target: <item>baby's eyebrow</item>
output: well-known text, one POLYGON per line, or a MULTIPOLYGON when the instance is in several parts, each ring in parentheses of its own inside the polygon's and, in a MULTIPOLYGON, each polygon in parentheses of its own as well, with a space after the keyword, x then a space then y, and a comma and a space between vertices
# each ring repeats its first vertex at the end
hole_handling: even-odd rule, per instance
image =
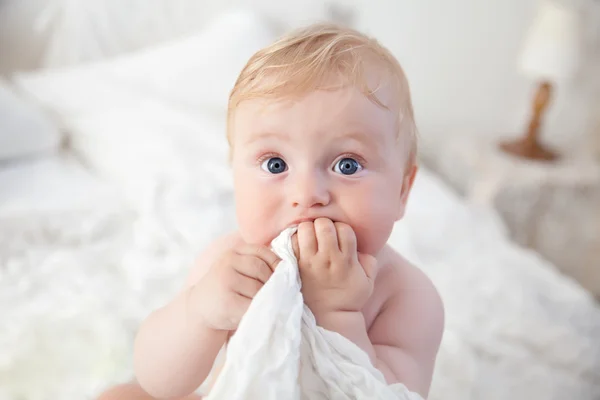
POLYGON ((373 135, 369 135, 361 131, 348 131, 341 134, 336 138, 337 141, 341 141, 349 139, 352 139, 365 145, 369 147, 377 147, 377 142, 373 139, 373 135))
POLYGON ((371 142, 367 139, 369 139, 368 135, 367 135, 361 131, 348 131, 339 136, 342 138, 351 138, 360 141, 371 142))
POLYGON ((350 140, 353 142, 357 142, 367 150, 371 152, 376 157, 382 157, 386 150, 385 149, 386 144, 381 141, 376 139, 379 135, 370 134, 364 131, 357 131, 348 131, 340 135, 335 139, 338 143, 350 140))
POLYGON ((246 140, 246 144, 250 144, 258 141, 270 139, 278 139, 289 140, 288 136, 279 132, 269 131, 265 131, 263 132, 255 133, 251 134, 249 138, 246 140))

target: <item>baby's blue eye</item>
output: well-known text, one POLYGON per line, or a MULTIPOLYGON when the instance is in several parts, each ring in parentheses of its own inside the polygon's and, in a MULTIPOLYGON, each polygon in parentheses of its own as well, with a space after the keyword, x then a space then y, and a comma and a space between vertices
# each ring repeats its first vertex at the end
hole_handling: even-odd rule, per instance
POLYGON ((271 157, 263 162, 261 166, 262 169, 267 171, 273 174, 279 174, 283 172, 287 169, 287 166, 284 160, 279 157, 271 157))
POLYGON ((345 175, 352 175, 363 169, 360 163, 352 158, 344 158, 337 162, 334 168, 334 171, 345 175))

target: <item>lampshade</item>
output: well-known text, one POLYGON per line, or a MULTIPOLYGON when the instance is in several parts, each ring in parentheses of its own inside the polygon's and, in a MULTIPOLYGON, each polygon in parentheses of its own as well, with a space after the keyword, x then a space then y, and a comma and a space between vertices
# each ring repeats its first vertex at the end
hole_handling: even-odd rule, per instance
POLYGON ((538 80, 548 80, 554 82, 563 82, 569 80, 575 73, 578 66, 581 53, 582 35, 579 17, 575 10, 571 10, 560 4, 549 1, 543 1, 533 22, 527 33, 519 61, 519 69, 528 76, 538 80))

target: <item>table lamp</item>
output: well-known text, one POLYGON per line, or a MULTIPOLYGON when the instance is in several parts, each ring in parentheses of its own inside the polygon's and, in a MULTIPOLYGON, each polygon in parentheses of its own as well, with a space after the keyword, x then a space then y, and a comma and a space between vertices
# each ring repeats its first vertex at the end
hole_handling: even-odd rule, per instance
POLYGON ((527 159, 545 161, 552 161, 558 157, 557 153, 543 145, 540 140, 540 127, 556 86, 566 83, 575 73, 578 65, 580 53, 580 22, 576 11, 568 9, 562 5, 549 1, 543 1, 533 22, 526 36, 519 60, 518 65, 521 72, 537 82, 536 90, 532 100, 531 114, 527 130, 523 136, 516 140, 502 142, 500 146, 503 151, 516 156, 527 159))

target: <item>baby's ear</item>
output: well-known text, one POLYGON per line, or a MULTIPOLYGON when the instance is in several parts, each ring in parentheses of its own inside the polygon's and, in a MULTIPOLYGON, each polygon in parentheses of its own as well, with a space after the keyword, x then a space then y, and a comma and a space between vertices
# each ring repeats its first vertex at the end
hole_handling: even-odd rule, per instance
POLYGON ((405 213, 406 207, 408 201, 409 195, 412 189, 415 178, 418 171, 418 167, 416 163, 415 163, 408 167, 406 172, 405 172, 402 184, 398 209, 397 221, 403 218, 405 213))

